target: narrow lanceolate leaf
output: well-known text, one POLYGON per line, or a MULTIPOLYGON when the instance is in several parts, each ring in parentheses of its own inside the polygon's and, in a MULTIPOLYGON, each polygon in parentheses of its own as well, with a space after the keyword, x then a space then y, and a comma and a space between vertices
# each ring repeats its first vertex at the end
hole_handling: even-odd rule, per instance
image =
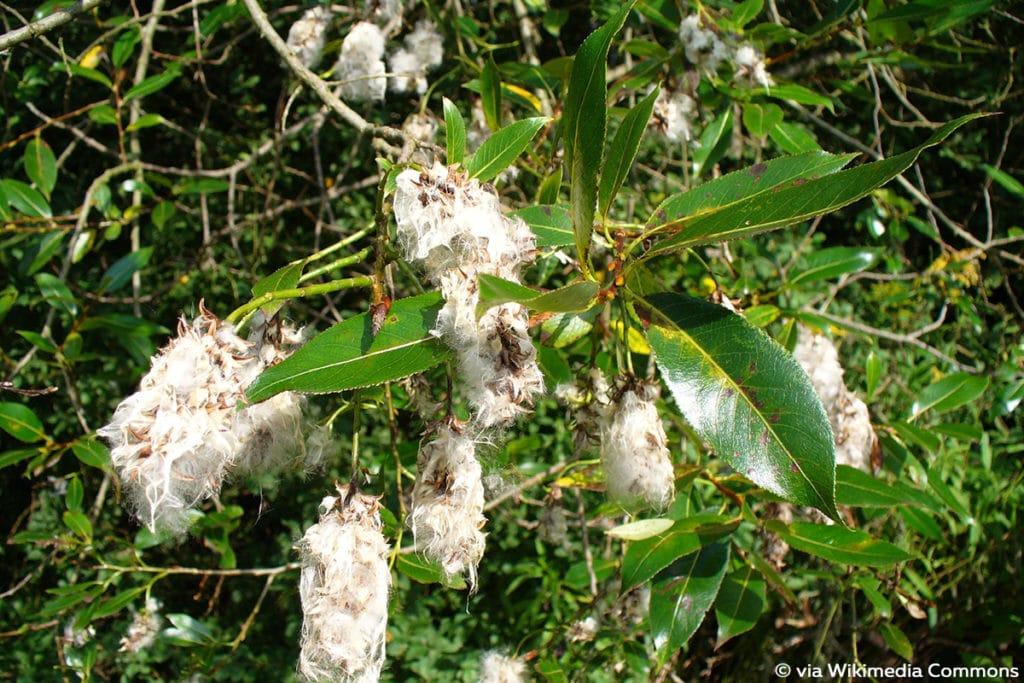
POLYGON ((814 506, 834 519, 839 519, 835 504, 835 473, 833 436, 828 420, 809 380, 791 355, 761 330, 721 306, 682 295, 663 293, 649 295, 643 300, 651 317, 647 340, 656 353, 661 373, 687 421, 712 448, 717 456, 758 485, 797 504, 814 506))
POLYGON ((574 244, 574 236, 570 211, 568 207, 563 205, 534 205, 512 213, 526 222, 537 237, 536 245, 540 248, 568 246, 574 244))
POLYGON ((715 606, 718 629, 716 649, 733 637, 752 629, 766 607, 766 584, 762 576, 747 564, 726 576, 721 585, 715 606))
POLYGON ((980 396, 987 390, 989 383, 988 377, 960 372, 952 374, 931 385, 922 391, 912 407, 913 414, 912 419, 929 410, 939 413, 954 409, 974 400, 980 396))
MULTIPOLYGON (((660 213, 655 213, 653 229, 668 234, 647 252, 647 257, 702 245, 740 238, 779 228, 834 211, 863 197, 907 170, 925 149, 939 144, 962 125, 985 114, 974 114, 961 117, 943 126, 925 143, 907 152, 882 160, 816 178, 803 176, 772 186, 763 186, 752 195, 745 194, 742 186, 732 191, 729 202, 724 204, 716 202, 699 213, 676 210, 662 218, 660 213)), ((766 164, 737 172, 756 175, 766 164)), ((709 191, 703 185, 690 192, 709 191)), ((728 185, 721 188, 728 192, 728 185)))
POLYGON ((176 69, 170 69, 162 73, 147 78, 131 88, 125 93, 123 100, 125 102, 157 92, 161 90, 177 79, 180 74, 180 70, 176 69))
POLYGON ((545 117, 534 117, 515 122, 496 132, 482 144, 466 164, 470 176, 484 182, 489 181, 514 162, 529 145, 536 134, 549 120, 545 117))
MULTIPOLYGON (((284 266, 257 282, 252 289, 252 295, 254 299, 271 292, 296 287, 301 276, 306 261, 299 261, 284 266)), ((280 300, 274 300, 260 307, 266 317, 270 317, 278 312, 285 302, 280 300)))
POLYGON ((658 653, 659 665, 663 665, 673 653, 685 645, 700 625, 717 597, 728 563, 730 546, 726 543, 715 543, 683 558, 673 566, 672 577, 656 582, 652 587, 650 610, 651 630, 658 653))
POLYGON ((562 119, 562 131, 566 166, 568 171, 570 186, 571 209, 578 256, 585 273, 589 271, 588 254, 591 242, 599 173, 603 160, 607 121, 607 109, 606 62, 612 40, 622 27, 636 0, 628 0, 607 23, 589 36, 583 43, 574 59, 562 119))
POLYGON ((559 313, 584 311, 592 306, 599 289, 599 284, 590 281, 576 282, 546 293, 536 291, 517 283, 486 274, 479 275, 480 302, 477 314, 481 314, 491 307, 508 302, 517 302, 534 311, 559 313))
POLYGON ((432 292, 397 301, 391 306, 384 324, 377 336, 373 335, 371 314, 366 313, 355 316, 332 327, 312 339, 284 361, 267 369, 247 390, 247 397, 254 403, 288 390, 310 393, 331 393, 379 384, 424 371, 444 361, 449 352, 446 346, 430 333, 443 302, 439 293, 432 292))
POLYGON ((37 137, 31 140, 26 147, 23 162, 24 167, 27 175, 45 197, 49 199, 57 179, 56 159, 50 147, 41 139, 37 137))
POLYGON ((660 92, 660 86, 656 88, 626 113, 608 151, 609 164, 600 178, 598 205, 601 216, 606 216, 611 203, 618 192, 630 170, 637 154, 641 140, 653 110, 654 104, 660 92))
POLYGON ((501 125, 502 87, 500 73, 491 54, 482 71, 480 79, 481 93, 481 105, 484 113, 485 121, 491 131, 497 131, 501 125))
POLYGON ((52 217, 52 211, 47 201, 40 192, 23 182, 12 179, 0 180, 0 188, 3 192, 7 203, 12 207, 26 216, 47 218, 52 217))
POLYGON ((784 541, 794 548, 833 562, 859 566, 887 567, 897 563, 912 559, 911 555, 893 544, 876 539, 864 531, 830 525, 796 522, 787 525, 778 520, 772 520, 767 523, 768 530, 776 534, 784 541))
POLYGON ((41 422, 33 411, 28 407, 19 403, 7 402, 0 402, 0 428, 18 440, 27 443, 32 443, 44 439, 46 435, 41 422))
POLYGON ((901 505, 922 505, 918 500, 909 497, 902 491, 893 487, 881 480, 862 470, 844 465, 838 465, 837 472, 836 496, 838 505, 860 507, 885 507, 889 508, 901 505))
POLYGON ((739 521, 723 515, 700 514, 675 521, 671 527, 650 537, 630 543, 622 562, 622 592, 647 581, 681 557, 688 555, 729 535, 739 526, 739 521))
POLYGON ((447 163, 451 165, 462 163, 465 155, 466 139, 466 132, 464 120, 456 105, 447 98, 443 98, 443 106, 446 135, 446 143, 447 163))
POLYGON ((835 155, 819 151, 779 158, 731 173, 665 199, 652 214, 647 225, 648 230, 669 231, 686 229, 687 221, 703 216, 730 209, 752 198, 769 193, 788 185, 805 183, 811 179, 838 172, 854 158, 856 154, 835 155))
POLYGON ((878 258, 880 252, 876 249, 856 247, 835 247, 813 252, 808 258, 806 267, 792 276, 789 281, 791 285, 799 283, 806 283, 835 278, 840 276, 863 271, 874 265, 878 258))

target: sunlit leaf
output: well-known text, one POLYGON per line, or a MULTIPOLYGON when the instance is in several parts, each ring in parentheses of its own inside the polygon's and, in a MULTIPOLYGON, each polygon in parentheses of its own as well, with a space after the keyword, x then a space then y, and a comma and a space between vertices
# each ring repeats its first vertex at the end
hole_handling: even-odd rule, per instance
POLYGON ((922 391, 912 406, 912 420, 928 410, 940 413, 952 410, 973 401, 982 395, 988 388, 991 379, 985 376, 961 372, 949 375, 929 386, 922 391))
POLYGON ((602 216, 606 215, 612 201, 629 173, 634 161, 653 109, 655 101, 661 90, 657 86, 626 113, 608 150, 609 164, 601 174, 598 198, 598 207, 602 216))
POLYGON ((802 522, 794 522, 787 525, 775 519, 767 523, 768 530, 776 534, 789 545, 796 549, 836 563, 859 566, 886 567, 912 559, 912 555, 892 544, 875 538, 864 531, 846 528, 835 525, 824 525, 802 522))
POLYGON ((452 165, 462 163, 465 157, 466 145, 466 132, 464 120, 456 105, 447 98, 443 98, 443 105, 446 136, 446 144, 447 164, 452 165))
POLYGON ((646 582, 679 558, 692 553, 731 534, 739 525, 739 521, 723 515, 699 514, 677 520, 669 528, 650 537, 630 543, 622 562, 622 591, 624 592, 637 585, 646 582))
POLYGON ((533 205, 512 213, 526 222, 537 237, 537 248, 552 247, 562 247, 572 245, 574 241, 571 213, 566 205, 533 205))
POLYGON ((664 665, 670 655, 686 644, 702 622, 715 601, 728 565, 730 546, 725 543, 715 543, 682 558, 673 566, 669 577, 655 582, 651 590, 650 613, 651 630, 660 665, 664 665))
POLYGON ((33 443, 45 439, 46 435, 42 423, 36 415, 29 407, 19 403, 7 402, 0 402, 0 428, 16 439, 26 443, 33 443))

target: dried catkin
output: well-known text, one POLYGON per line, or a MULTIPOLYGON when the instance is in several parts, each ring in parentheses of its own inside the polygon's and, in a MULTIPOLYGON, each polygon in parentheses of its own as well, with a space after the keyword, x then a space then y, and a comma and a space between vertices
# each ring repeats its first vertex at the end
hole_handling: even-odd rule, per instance
POLYGON ((484 492, 481 467, 475 456, 475 444, 470 437, 457 431, 455 426, 441 426, 435 437, 421 446, 417 461, 417 475, 412 495, 412 510, 408 520, 417 544, 421 547, 424 555, 438 562, 446 576, 464 575, 471 588, 475 587, 477 580, 477 568, 485 550, 485 535, 481 530, 487 519, 483 516, 484 492))
POLYGON ((319 522, 308 529, 298 545, 302 561, 300 588, 303 618, 299 672, 307 680, 369 683, 378 680, 384 663, 390 575, 388 564, 389 546, 383 535, 378 498, 339 488, 340 498, 326 497, 321 505, 326 509, 319 522))

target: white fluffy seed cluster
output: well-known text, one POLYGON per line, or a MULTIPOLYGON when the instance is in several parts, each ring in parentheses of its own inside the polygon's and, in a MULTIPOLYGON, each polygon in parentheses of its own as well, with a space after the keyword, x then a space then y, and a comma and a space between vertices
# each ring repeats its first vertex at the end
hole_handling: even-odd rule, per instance
POLYGON ((601 445, 601 463, 607 478, 607 490, 611 498, 628 507, 641 505, 663 510, 674 498, 674 472, 664 427, 657 412, 656 403, 660 391, 658 383, 629 378, 616 382, 611 405, 602 412, 600 423, 601 445))
POLYGON ((358 22, 352 26, 342 43, 338 60, 334 70, 335 77, 341 81, 340 94, 345 99, 353 101, 383 101, 387 83, 384 56, 386 38, 381 29, 374 24, 367 22, 358 22))
POLYGON ((731 60, 734 70, 734 79, 751 84, 760 84, 767 88, 773 82, 767 71, 763 55, 750 44, 742 44, 733 48, 723 42, 715 32, 706 27, 698 15, 692 15, 685 18, 680 24, 678 32, 687 60, 699 69, 710 74, 715 74, 722 63, 731 60))
POLYGON ((525 662, 521 659, 509 656, 498 651, 493 650, 482 653, 481 664, 480 683, 523 683, 528 680, 525 662))
POLYGON ((388 57, 391 74, 390 87, 392 91, 401 93, 414 91, 419 94, 425 93, 427 86, 426 74, 432 69, 440 65, 443 60, 443 39, 436 26, 430 20, 421 20, 416 25, 413 31, 404 37, 404 47, 396 49, 388 57))
POLYGON ((417 461, 417 475, 412 495, 412 510, 408 520, 417 544, 421 548, 425 556, 438 562, 447 578, 464 575, 472 590, 477 582, 477 568, 485 550, 485 534, 481 531, 487 519, 483 516, 484 492, 481 467, 475 455, 475 443, 469 436, 459 432, 454 424, 440 427, 435 437, 421 446, 417 461))
POLYGON ((253 340, 242 340, 231 325, 224 324, 200 305, 200 315, 190 324, 181 319, 177 336, 151 360, 151 369, 141 380, 139 390, 119 403, 111 422, 97 432, 111 445, 111 458, 133 512, 149 529, 183 533, 189 525, 192 507, 218 493, 228 473, 246 474, 267 472, 319 458, 319 453, 306 453, 301 397, 285 392, 266 402, 242 408, 245 388, 268 366, 277 362, 289 352, 288 345, 300 341, 298 334, 289 329, 253 324, 253 340))
POLYGON ((543 379, 527 329, 528 313, 519 303, 509 303, 491 308, 477 321, 476 309, 479 302, 478 275, 484 273, 518 282, 520 267, 535 258, 535 236, 521 219, 503 216, 497 194, 456 169, 437 164, 429 172, 405 171, 397 176, 394 203, 398 244, 407 260, 423 265, 429 281, 439 286, 446 302, 438 317, 434 333, 441 337, 457 352, 462 389, 479 425, 483 428, 510 423, 531 404, 533 395, 543 391, 543 379))
POLYGON ((291 25, 288 33, 287 46, 307 68, 315 68, 321 58, 330 17, 329 11, 323 7, 316 7, 305 11, 302 17, 291 25))
POLYGON ((837 464, 845 464, 868 472, 872 471, 871 454, 876 445, 877 440, 866 404, 846 387, 836 347, 827 337, 815 334, 806 327, 800 326, 798 333, 798 341, 793 353, 795 358, 808 375, 829 417, 835 439, 837 464))
POLYGON ((697 112, 697 101, 684 92, 668 89, 663 89, 655 100, 652 121, 670 142, 684 142, 688 143, 693 140, 694 122, 697 112))
POLYGON ((147 649, 153 645, 160 631, 162 620, 159 613, 162 604, 156 599, 151 597, 146 600, 144 609, 135 613, 133 620, 126 630, 125 634, 120 640, 119 652, 139 652, 147 649))
POLYGON ((389 546, 383 535, 378 498, 351 491, 339 490, 340 498, 326 497, 321 505, 326 509, 319 522, 308 529, 298 545, 302 562, 300 592, 303 614, 299 673, 308 680, 370 683, 378 680, 384 663, 390 580, 388 561, 389 546))

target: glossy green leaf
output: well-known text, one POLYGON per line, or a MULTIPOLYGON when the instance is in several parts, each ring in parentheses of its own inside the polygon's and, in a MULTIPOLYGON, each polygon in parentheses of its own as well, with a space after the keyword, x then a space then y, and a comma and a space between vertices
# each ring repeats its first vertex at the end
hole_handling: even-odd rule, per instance
POLYGON ((715 606, 718 627, 716 643, 716 649, 732 638, 752 629, 766 608, 766 584, 761 575, 748 565, 744 565, 740 568, 726 575, 720 587, 715 606))
POLYGON ((537 237, 537 248, 571 246, 574 242, 574 235, 572 225, 572 217, 567 206, 561 205, 533 205, 512 213, 526 222, 537 237))
POLYGON ((89 466, 103 469, 109 467, 110 461, 109 450, 105 445, 94 439, 82 438, 72 443, 72 451, 79 461, 89 466))
POLYGON ((173 613, 166 615, 172 626, 163 631, 162 636, 175 642, 187 645, 209 643, 215 640, 211 631, 203 623, 184 613, 173 613))
POLYGON ((464 120, 456 105, 447 98, 443 98, 443 106, 446 136, 446 144, 447 164, 453 165, 462 163, 465 157, 466 145, 466 130, 464 120))
POLYGON ((839 505, 859 507, 894 507, 899 505, 916 504, 916 502, 905 498, 900 491, 868 473, 856 468, 844 465, 837 465, 837 474, 836 497, 839 505))
POLYGON ((832 98, 813 91, 803 86, 792 83, 773 85, 768 88, 768 95, 774 98, 814 106, 825 106, 829 111, 834 113, 834 102, 832 98))
POLYGON ((873 348, 869 353, 865 363, 865 375, 866 391, 867 397, 866 401, 870 404, 870 400, 874 395, 882 375, 883 367, 883 362, 873 348))
POLYGON ((726 151, 730 140, 733 120, 732 107, 730 106, 709 124, 705 128, 701 134, 698 147, 691 154, 694 166, 694 175, 698 177, 703 174, 706 169, 714 165, 726 151))
MULTIPOLYGON (((252 289, 252 298, 256 298, 265 294, 279 290, 295 288, 298 283, 305 265, 304 260, 284 266, 257 282, 252 289)), ((276 314, 286 303, 282 300, 274 300, 268 302, 260 307, 265 316, 269 318, 276 314)))
POLYGON ((66 68, 72 75, 78 76, 101 84, 112 89, 113 85, 112 81, 103 73, 95 69, 86 67, 65 61, 62 68, 66 68))
POLYGON ((93 529, 91 522, 85 514, 78 510, 68 510, 63 513, 63 520, 66 526, 83 539, 87 541, 91 540, 93 529))
POLYGON ((650 230, 678 230, 688 233, 690 222, 703 216, 714 215, 718 212, 728 211, 748 200, 777 191, 780 187, 803 184, 814 178, 825 176, 838 172, 854 158, 856 154, 836 155, 823 152, 809 152, 798 156, 782 157, 725 175, 678 194, 669 197, 660 204, 649 219, 646 227, 650 230))
MULTIPOLYGON (((691 247, 745 237, 799 222, 836 210, 863 197, 908 169, 925 149, 939 144, 965 123, 985 115, 974 114, 961 117, 943 126, 925 143, 907 152, 850 169, 815 178, 806 175, 783 183, 762 184, 759 189, 751 194, 728 185, 722 186, 711 208, 696 216, 691 212, 675 212, 666 220, 657 222, 658 230, 672 233, 653 246, 647 257, 691 247), (729 201, 721 202, 723 193, 729 201)), ((750 175, 764 175, 759 171, 767 164, 761 164, 736 173, 750 175)), ((736 176, 735 172, 719 180, 736 176)), ((690 192, 700 191, 702 186, 690 192)), ((713 191, 704 187, 704 192, 713 191)))
POLYGON ((778 307, 768 304, 763 305, 754 306, 743 311, 743 314, 751 325, 761 328, 765 327, 779 318, 781 312, 778 307))
POLYGON ((912 420, 928 410, 940 413, 954 409, 973 401, 982 395, 988 388, 991 379, 985 376, 960 372, 949 375, 929 386, 922 391, 912 406, 912 420))
POLYGON ((912 555, 890 543, 876 539, 864 531, 845 528, 835 525, 824 525, 802 522, 793 522, 789 526, 775 519, 767 523, 768 530, 774 532, 784 541, 796 549, 836 563, 859 566, 886 567, 912 559, 912 555))
POLYGON ((739 521, 723 515, 701 514, 677 520, 670 528, 647 539, 630 543, 623 558, 621 572, 622 578, 621 591, 625 592, 637 585, 647 581, 681 557, 688 555, 731 534, 739 526, 739 521))
POLYGON ((65 495, 65 504, 68 510, 81 510, 82 503, 84 498, 84 488, 80 479, 76 476, 72 476, 67 481, 67 485, 65 495))
POLYGON ((864 271, 873 266, 879 257, 878 249, 855 247, 834 247, 813 252, 808 256, 806 267, 793 275, 789 280, 789 284, 807 283, 836 278, 843 275, 864 271))
POLYGON ((456 575, 446 580, 439 564, 431 561, 419 554, 411 554, 403 553, 398 555, 396 569, 418 583, 427 584, 435 584, 440 583, 458 590, 466 589, 467 585, 462 575, 456 575))
POLYGON ((17 289, 12 285, 9 284, 0 291, 0 323, 2 323, 8 313, 14 305, 17 300, 19 293, 17 289))
POLYGON ((742 27, 752 21, 763 10, 763 0, 745 0, 737 5, 733 10, 731 19, 737 26, 742 27))
POLYGON ((771 140, 785 153, 795 155, 820 150, 820 146, 812 134, 801 124, 783 121, 774 126, 768 133, 771 140))
MULTIPOLYGON (((538 190, 536 204, 540 205, 553 204, 558 202, 563 174, 563 166, 559 166, 547 176, 541 184, 538 190)), ((570 240, 567 244, 572 244, 571 233, 571 215, 566 211, 570 236, 570 240)))
POLYGON ((891 603, 883 596, 879 589, 881 582, 873 576, 865 575, 861 575, 854 578, 854 583, 867 598, 881 618, 888 619, 892 613, 891 603))
POLYGON ((598 178, 603 165, 607 120, 606 62, 612 40, 622 27, 637 0, 627 0, 605 25, 595 31, 583 42, 574 59, 562 116, 562 131, 565 163, 568 173, 570 188, 570 203, 577 255, 586 274, 589 270, 589 253, 598 188, 598 178))
POLYGON ((598 206, 601 216, 606 216, 612 201, 618 192, 632 167, 656 100, 660 92, 660 87, 656 87, 627 112, 622 121, 608 150, 608 163, 601 175, 598 196, 598 206))
POLYGON ((163 89, 169 85, 180 76, 180 69, 168 69, 168 70, 145 79, 129 89, 124 95, 123 100, 126 103, 132 100, 155 93, 163 89))
POLYGON ((44 218, 52 218, 52 211, 46 199, 39 191, 25 183, 12 179, 5 179, 0 181, 4 194, 9 205, 26 216, 44 218))
POLYGON ((117 125, 119 121, 119 117, 117 112, 113 107, 103 104, 90 109, 88 115, 91 120, 97 123, 105 125, 117 125))
POLYGON ((908 662, 912 662, 914 658, 914 654, 913 647, 909 639, 901 629, 893 623, 889 621, 885 621, 879 625, 879 629, 884 639, 891 650, 908 662))
MULTIPOLYGON (((41 451, 37 448, 26 448, 22 449, 17 449, 0 452, 0 468, 10 466, 39 455, 41 451)), ((3 415, 0 413, 0 428, 3 428, 3 415)))
POLYGON ((424 371, 444 361, 449 355, 449 349, 431 333, 443 302, 439 292, 433 292, 393 302, 378 335, 373 335, 371 314, 365 313, 350 318, 317 335, 285 360, 263 372, 246 392, 248 399, 254 402, 262 401, 282 391, 290 390, 308 393, 331 393, 380 384, 424 371))
POLYGON ((540 339, 542 343, 556 349, 564 347, 578 340, 590 332, 599 314, 599 307, 595 307, 582 313, 573 313, 557 314, 542 322, 540 339))
POLYGON ((517 302, 532 310, 543 312, 580 312, 590 308, 599 289, 599 284, 590 281, 576 282, 546 293, 538 292, 520 284, 486 274, 479 274, 480 302, 477 313, 481 314, 493 306, 508 302, 517 302))
POLYGON ((56 159, 50 147, 41 138, 37 137, 31 140, 26 147, 23 159, 23 164, 27 175, 48 201, 57 179, 56 159))
POLYGON ((193 194, 209 194, 222 192, 226 192, 230 186, 227 180, 220 178, 195 178, 185 182, 177 191, 178 194, 186 195, 193 194))
POLYGON ((100 279, 99 292, 111 292, 116 291, 129 282, 133 274, 145 267, 148 263, 153 251, 153 246, 147 246, 123 256, 110 266, 100 279))
POLYGON ((97 620, 110 616, 119 612, 133 602, 135 598, 141 595, 149 588, 148 584, 127 589, 118 593, 108 600, 99 605, 92 613, 92 619, 97 620))
POLYGON ((29 407, 19 403, 7 402, 0 402, 0 428, 16 439, 26 443, 33 443, 45 439, 46 435, 42 423, 36 415, 29 407))
POLYGON ((715 454, 758 485, 797 504, 812 505, 836 520, 834 442, 828 419, 806 375, 790 354, 758 328, 721 306, 682 295, 664 293, 646 296, 643 304, 650 309, 651 321, 647 339, 657 355, 659 368, 682 413, 699 436, 709 442, 715 454))
POLYGON ((481 104, 487 126, 493 131, 497 131, 501 126, 502 91, 501 86, 501 77, 492 55, 489 55, 480 75, 480 84, 481 104))
POLYGON ((16 334, 29 341, 32 345, 45 352, 51 354, 56 354, 58 350, 57 345, 52 341, 44 337, 40 334, 34 331, 28 330, 16 330, 16 334))
POLYGON ((641 541, 663 533, 670 529, 675 523, 672 519, 664 518, 653 518, 640 520, 619 525, 606 531, 607 535, 621 540, 632 541, 641 541))
POLYGON ((717 597, 729 560, 729 545, 725 543, 715 543, 684 557, 672 567, 671 577, 654 583, 651 590, 650 613, 651 631, 658 654, 659 665, 663 666, 670 656, 686 644, 702 622, 717 597))
POLYGON ((776 125, 783 121, 784 116, 782 110, 778 105, 771 103, 762 104, 752 103, 745 103, 742 107, 742 120, 744 125, 753 136, 763 139, 767 137, 776 125))
POLYGON ((150 113, 140 117, 134 122, 130 124, 125 128, 129 132, 157 126, 162 124, 166 121, 160 114, 150 113))
POLYGON ((115 68, 120 69, 131 56, 135 48, 141 40, 141 33, 137 27, 133 26, 124 31, 115 43, 111 51, 111 62, 115 68))
POLYGON ((154 225, 158 228, 163 228, 167 222, 176 212, 176 208, 173 202, 167 201, 163 201, 154 206, 151 216, 154 225))
POLYGON ((517 121, 497 131, 482 144, 468 161, 466 165, 469 176, 484 182, 489 181, 514 162, 529 145, 537 133, 550 120, 545 117, 536 117, 517 121))
POLYGON ((65 283, 59 278, 49 273, 39 273, 34 277, 43 297, 51 306, 64 310, 73 315, 77 314, 78 310, 77 301, 65 283))
MULTIPOLYGON (((99 582, 82 582, 82 590, 73 591, 59 595, 54 599, 45 603, 35 616, 42 618, 47 618, 55 616, 77 605, 89 601, 103 593, 105 587, 99 582)), ((52 533, 49 540, 53 541, 52 533)))

